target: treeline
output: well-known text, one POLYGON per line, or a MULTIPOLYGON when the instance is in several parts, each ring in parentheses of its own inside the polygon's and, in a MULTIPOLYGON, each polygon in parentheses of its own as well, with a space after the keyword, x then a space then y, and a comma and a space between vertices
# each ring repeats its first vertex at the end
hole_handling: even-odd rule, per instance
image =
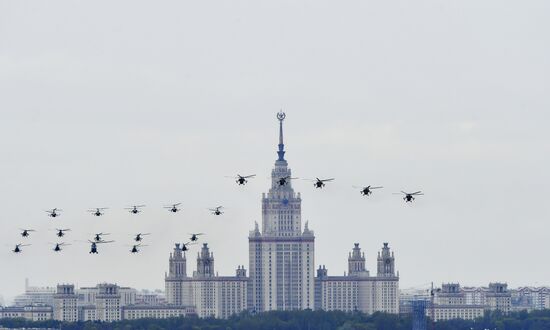
MULTIPOLYGON (((359 313, 329 312, 320 311, 293 311, 289 312, 270 312, 254 315, 243 313, 226 320, 208 318, 202 319, 195 317, 164 319, 145 319, 107 323, 103 322, 89 322, 63 323, 55 321, 33 322, 17 319, 6 319, 0 320, 0 327, 15 328, 50 328, 68 330, 226 330, 246 329, 251 330, 408 330, 412 329, 412 320, 410 316, 403 316, 381 313, 370 315, 359 313)), ((427 329, 444 330, 483 330, 487 329, 508 330, 550 330, 550 310, 544 311, 522 312, 505 315, 498 313, 487 313, 484 317, 474 321, 454 320, 429 324, 427 329)))

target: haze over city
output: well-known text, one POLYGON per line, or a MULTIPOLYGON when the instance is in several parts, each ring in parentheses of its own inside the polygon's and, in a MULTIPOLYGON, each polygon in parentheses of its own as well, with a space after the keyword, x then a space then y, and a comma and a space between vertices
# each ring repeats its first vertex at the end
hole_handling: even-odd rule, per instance
MULTIPOLYGON (((550 166, 548 121, 549 51, 547 40, 549 2, 466 1, 445 3, 430 1, 380 3, 352 1, 253 3, 243 1, 204 3, 167 2, 154 6, 138 1, 78 3, 63 1, 54 3, 24 2, 0 2, 0 173, 2 209, 0 295, 8 299, 23 291, 25 278, 40 286, 68 283, 91 285, 106 281, 139 288, 162 288, 173 243, 185 241, 190 232, 202 232, 216 258, 216 270, 221 274, 233 274, 236 265, 248 265, 248 234, 261 219, 261 194, 270 187, 270 172, 277 157, 278 125, 275 115, 281 108, 286 112, 285 129, 286 158, 294 175, 301 178, 334 177, 336 181, 319 191, 309 181, 297 180, 292 184, 302 197, 302 218, 316 234, 315 265, 325 264, 332 274, 344 274, 349 251, 357 241, 366 253, 368 269, 375 269, 375 256, 383 242, 391 242, 402 289, 450 281, 479 286, 495 280, 512 285, 549 285, 550 264, 546 263, 550 207, 546 200, 550 193, 547 170, 550 166), (101 230, 117 241, 91 257, 86 244, 78 242, 101 230), (54 254, 47 243, 56 241, 52 228, 71 227, 70 244, 61 254, 54 254), (136 232, 150 232, 148 246, 139 255, 130 255, 127 246, 136 232), (11 252, 13 245, 22 241, 18 228, 34 228, 29 247, 20 256, 11 252), (410 206, 392 192, 422 190, 425 194, 410 206), (352 185, 383 185, 385 188, 364 199, 352 185), (225 177, 238 174, 257 174, 244 188, 225 177), (161 206, 182 201, 183 212, 172 215, 161 206), (85 211, 95 207, 110 207, 104 217, 95 218, 85 211), (146 204, 142 214, 132 215, 122 208, 136 204, 146 204), (51 220, 44 211, 56 207, 64 209, 61 217, 51 220), (214 217, 207 208, 226 205, 224 217, 214 217)), ((192 260, 199 248, 195 245, 187 255, 192 260)))

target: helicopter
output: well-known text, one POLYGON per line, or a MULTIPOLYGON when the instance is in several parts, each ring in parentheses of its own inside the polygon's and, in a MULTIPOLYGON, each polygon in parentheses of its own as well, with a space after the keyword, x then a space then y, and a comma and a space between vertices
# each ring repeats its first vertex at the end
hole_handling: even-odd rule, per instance
POLYGON ((109 209, 105 207, 103 208, 97 208, 88 210, 88 212, 92 213, 95 216, 101 216, 105 214, 104 212, 100 212, 107 209, 109 209))
MULTIPOLYGON (((71 244, 61 243, 55 243, 55 247, 53 249, 54 252, 58 252, 62 251, 62 246, 70 245, 71 244)), ((50 244, 52 244, 51 242, 50 244)))
POLYGON ((186 243, 181 243, 181 247, 180 250, 184 252, 189 250, 188 245, 194 245, 194 243, 188 242, 186 243))
POLYGON ((224 213, 220 210, 224 207, 223 206, 219 206, 217 207, 208 209, 215 215, 220 215, 224 213))
POLYGON ((295 179, 299 179, 296 177, 285 176, 278 179, 277 181, 280 186, 282 186, 286 185, 289 181, 295 179))
POLYGON ((55 234, 59 237, 62 237, 66 234, 63 232, 67 231, 71 231, 71 229, 54 229, 58 232, 55 234))
POLYGON ((409 193, 402 191, 400 192, 402 193, 393 193, 396 194, 402 194, 404 195, 403 200, 406 202, 412 202, 415 200, 414 196, 425 195, 420 191, 418 191, 413 193, 409 193))
POLYGON ((98 243, 100 243, 104 242, 102 238, 100 237, 106 235, 111 235, 108 233, 98 233, 94 235, 94 241, 98 243))
POLYGON ((21 244, 16 244, 16 245, 13 251, 15 253, 19 253, 23 251, 21 248, 21 247, 30 246, 30 244, 23 244, 19 243, 21 244))
POLYGON ((113 241, 90 241, 90 240, 87 242, 91 243, 90 254, 98 254, 97 245, 97 244, 110 243, 115 242, 113 241))
POLYGON ((150 235, 150 233, 140 233, 136 234, 136 235, 134 239, 137 242, 139 242, 143 240, 143 237, 142 236, 150 235))
POLYGON ((19 229, 22 231, 21 236, 27 238, 25 237, 29 237, 30 234, 28 233, 33 232, 36 230, 28 229, 19 229))
POLYGON ((182 203, 175 203, 177 204, 173 204, 166 206, 164 206, 164 208, 169 210, 170 212, 175 213, 181 210, 181 208, 176 208, 182 203))
POLYGON ((239 185, 244 185, 249 181, 246 179, 252 178, 256 176, 255 174, 244 176, 242 176, 239 174, 238 173, 236 177, 233 177, 237 180, 235 182, 239 185))
POLYGON ((320 189, 318 188, 323 188, 325 186, 325 182, 329 182, 334 180, 334 178, 328 179, 322 179, 316 178, 316 180, 314 182, 314 187, 320 189))
POLYGON ((379 189, 384 187, 380 186, 372 186, 370 185, 365 187, 353 186, 355 188, 361 189, 360 192, 363 196, 368 196, 372 194, 372 190, 375 189, 379 189))
POLYGON ((130 251, 132 254, 137 253, 141 252, 140 251, 138 248, 147 246, 148 245, 137 244, 136 245, 132 245, 132 249, 130 251))
POLYGON ((47 215, 51 217, 54 218, 60 216, 59 212, 63 210, 57 208, 53 208, 51 211, 49 210, 44 211, 49 214, 47 215))
POLYGON ((139 210, 139 208, 145 207, 145 205, 135 205, 130 207, 124 208, 130 211, 129 212, 133 214, 136 214, 142 211, 139 210))
POLYGON ((198 236, 203 235, 205 234, 203 233, 191 233, 190 236, 191 234, 191 239, 190 237, 191 242, 196 242, 198 240, 198 236))

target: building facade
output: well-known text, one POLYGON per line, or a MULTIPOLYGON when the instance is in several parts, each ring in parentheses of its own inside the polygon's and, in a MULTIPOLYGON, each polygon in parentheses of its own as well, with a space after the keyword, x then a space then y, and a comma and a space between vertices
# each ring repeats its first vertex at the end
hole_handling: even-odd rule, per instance
POLYGON ((0 307, 0 319, 5 318, 21 318, 30 321, 40 321, 51 320, 53 317, 53 309, 51 306, 39 305, 33 305, 31 306, 20 306, 0 307))
POLYGON ((166 297, 168 304, 175 306, 191 306, 199 317, 208 317, 227 318, 233 314, 237 314, 247 309, 248 303, 248 279, 245 266, 238 266, 235 276, 218 276, 215 271, 213 254, 205 242, 197 256, 197 267, 192 276, 188 277, 186 271, 186 257, 179 244, 176 245, 169 259, 169 271, 165 276, 166 297))
POLYGON ((77 303, 78 299, 74 289, 74 285, 63 284, 57 286, 57 290, 53 300, 53 318, 56 320, 68 322, 74 322, 78 321, 78 307, 77 303))
POLYGON ((366 268, 366 259, 357 242, 348 258, 348 272, 342 276, 328 276, 328 270, 323 266, 319 266, 315 280, 315 308, 330 311, 338 310, 351 312, 360 311, 369 314, 376 312, 399 313, 399 276, 395 271, 395 258, 386 242, 377 258, 377 276, 370 276, 370 272, 366 268))
POLYGON ((550 309, 550 287, 521 287, 511 291, 511 298, 512 310, 517 311, 521 310, 525 310, 529 311, 536 310, 550 309))
POLYGON ((184 317, 196 314, 195 309, 189 306, 156 305, 135 305, 133 306, 126 306, 122 308, 122 318, 125 320, 133 320, 145 318, 164 319, 169 318, 180 317, 184 317))
POLYGON ((20 295, 16 296, 14 300, 14 305, 20 307, 28 306, 33 305, 42 305, 53 306, 53 297, 56 292, 56 287, 45 287, 29 286, 29 280, 25 278, 25 293, 20 295))
POLYGON ((490 283, 488 287, 461 287, 459 283, 450 283, 442 284, 441 288, 434 291, 434 304, 426 311, 428 315, 436 320, 445 320, 457 318, 466 319, 473 319, 483 316, 484 311, 500 311, 508 314, 511 310, 511 292, 508 291, 506 283, 490 283))
POLYGON ((262 226, 261 233, 257 223, 249 236, 249 259, 250 273, 249 310, 256 312, 275 310, 291 310, 314 309, 314 234, 306 223, 303 231, 301 220, 301 195, 295 193, 292 187, 291 171, 284 157, 285 153, 283 138, 283 122, 285 115, 281 111, 278 115, 279 123, 279 135, 278 156, 271 174, 271 187, 268 192, 262 196, 262 226))
POLYGON ((122 309, 123 307, 135 304, 137 290, 126 287, 121 287, 115 284, 107 283, 102 283, 94 287, 86 287, 79 289, 77 295, 78 319, 84 321, 100 321, 107 322, 122 320, 122 309))

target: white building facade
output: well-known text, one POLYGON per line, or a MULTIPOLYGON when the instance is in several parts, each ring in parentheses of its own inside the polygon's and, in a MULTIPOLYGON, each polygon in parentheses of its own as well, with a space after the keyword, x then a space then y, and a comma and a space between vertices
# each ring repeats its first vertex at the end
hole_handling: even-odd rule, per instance
POLYGON ((0 307, 0 319, 5 318, 19 318, 24 319, 30 321, 42 321, 51 320, 53 317, 53 309, 51 306, 41 305, 34 305, 30 306, 20 306, 0 307))
POLYGON ((245 266, 238 266, 235 276, 219 276, 215 273, 213 252, 211 253, 206 242, 197 256, 197 269, 190 278, 186 274, 186 257, 178 243, 170 256, 169 263, 169 271, 165 276, 166 298, 169 305, 178 306, 186 306, 192 308, 199 317, 207 317, 226 318, 246 310, 248 305, 248 279, 245 266))
POLYGON ((57 290, 54 296, 53 313, 53 319, 66 322, 74 322, 78 321, 78 307, 77 303, 78 299, 74 289, 74 285, 64 284, 57 286, 57 290))
POLYGON ((426 310, 427 315, 435 320, 464 319, 474 319, 483 316, 484 311, 500 311, 508 314, 511 310, 511 292, 508 291, 507 284, 496 282, 490 283, 488 287, 461 287, 459 283, 444 283, 440 289, 434 290, 434 304, 426 310))
POLYGON ((328 276, 328 270, 323 266, 318 268, 315 280, 315 309, 330 311, 338 310, 347 312, 360 311, 369 314, 376 312, 382 312, 399 314, 399 276, 395 271, 395 259, 389 248, 388 244, 384 243, 381 253, 379 253, 377 263, 377 276, 371 276, 365 265, 366 263, 365 257, 362 253, 357 242, 348 258, 348 273, 343 276, 328 276))

